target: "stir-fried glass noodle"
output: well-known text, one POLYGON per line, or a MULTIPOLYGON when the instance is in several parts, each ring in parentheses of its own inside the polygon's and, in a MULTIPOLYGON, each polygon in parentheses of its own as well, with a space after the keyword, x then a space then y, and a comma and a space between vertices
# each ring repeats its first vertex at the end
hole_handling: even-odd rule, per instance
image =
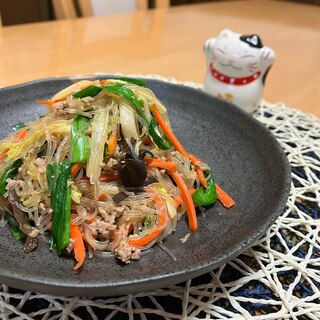
POLYGON ((165 107, 142 80, 121 78, 95 81, 82 80, 57 93, 49 100, 37 102, 48 106, 48 114, 35 121, 27 124, 19 123, 13 127, 14 131, 5 139, 0 142, 0 225, 9 224, 14 238, 25 239, 24 251, 28 253, 36 248, 39 240, 50 241, 50 248, 60 254, 72 254, 76 261, 74 269, 81 268, 87 254, 101 256, 113 254, 126 263, 139 258, 142 250, 147 249, 171 234, 176 228, 178 219, 186 217, 191 232, 196 232, 198 228, 196 208, 213 204, 218 198, 225 207, 232 207, 233 200, 215 184, 210 168, 195 156, 185 150, 171 129, 165 107))

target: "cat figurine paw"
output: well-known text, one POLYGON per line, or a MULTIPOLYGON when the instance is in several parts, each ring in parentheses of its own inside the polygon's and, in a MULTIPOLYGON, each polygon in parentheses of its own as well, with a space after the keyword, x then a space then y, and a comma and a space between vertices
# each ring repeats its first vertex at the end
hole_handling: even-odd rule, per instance
POLYGON ((259 36, 255 34, 249 35, 244 35, 225 29, 215 38, 208 39, 205 43, 204 50, 207 62, 207 71, 204 83, 204 90, 209 93, 233 103, 246 111, 250 113, 256 109, 262 96, 266 77, 269 70, 275 58, 275 54, 272 49, 263 45, 259 36))

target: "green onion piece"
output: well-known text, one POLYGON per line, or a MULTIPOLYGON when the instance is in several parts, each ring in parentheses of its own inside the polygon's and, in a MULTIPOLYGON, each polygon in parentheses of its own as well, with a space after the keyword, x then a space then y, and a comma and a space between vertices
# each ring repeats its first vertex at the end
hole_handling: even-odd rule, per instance
POLYGON ((87 96, 93 97, 97 95, 102 89, 101 87, 95 86, 90 86, 74 94, 73 95, 74 98, 80 98, 89 97, 87 96))
POLYGON ((8 222, 11 227, 11 233, 13 237, 13 238, 18 239, 22 239, 26 238, 26 234, 21 231, 19 227, 19 224, 11 214, 8 213, 5 215, 8 222))
POLYGON ((26 127, 25 123, 21 122, 19 122, 14 125, 12 127, 13 130, 16 131, 22 128, 25 128, 26 127))
POLYGON ((19 168, 22 164, 22 160, 20 159, 19 159, 15 161, 8 167, 7 167, 3 173, 0 178, 0 197, 2 197, 6 192, 6 188, 7 184, 6 180, 9 179, 13 179, 17 173, 19 168))
POLYGON ((146 116, 137 98, 132 90, 128 88, 126 88, 120 85, 115 85, 109 86, 105 85, 107 86, 103 86, 103 89, 110 92, 118 95, 130 102, 136 110, 141 117, 148 123, 147 117, 146 116))
POLYGON ((153 117, 152 117, 148 130, 149 130, 149 134, 150 134, 153 140, 153 141, 160 149, 165 150, 170 149, 172 146, 170 142, 166 136, 162 137, 156 130, 158 126, 157 120, 153 117))
POLYGON ((144 222, 144 226, 143 229, 146 230, 150 229, 152 225, 153 220, 152 219, 149 215, 148 218, 147 216, 144 222))
POLYGON ((129 83, 131 83, 142 87, 146 87, 147 86, 145 82, 145 81, 139 79, 124 77, 119 77, 121 78, 117 78, 117 79, 128 82, 129 83))
POLYGON ((50 193, 51 207, 53 209, 51 233, 51 249, 55 250, 60 255, 70 242, 70 228, 71 206, 71 187, 68 182, 71 180, 71 161, 63 161, 63 162, 48 164, 46 172, 48 185, 50 193))
MULTIPOLYGON (((211 175, 210 180, 209 178, 207 189, 202 186, 197 189, 192 196, 193 201, 198 205, 204 206, 206 205, 210 205, 216 202, 217 200, 217 195, 215 183, 213 176, 211 175)), ((210 174, 210 172, 205 172, 206 175, 210 174)))
POLYGON ((71 162, 74 163, 78 162, 83 163, 87 163, 89 158, 90 152, 90 140, 87 134, 87 131, 89 127, 89 120, 83 116, 77 115, 73 120, 71 130, 71 162))

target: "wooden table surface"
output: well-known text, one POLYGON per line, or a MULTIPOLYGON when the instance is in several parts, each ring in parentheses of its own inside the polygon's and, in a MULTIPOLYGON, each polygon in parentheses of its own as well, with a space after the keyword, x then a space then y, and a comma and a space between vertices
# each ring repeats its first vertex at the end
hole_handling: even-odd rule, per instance
POLYGON ((264 97, 269 102, 283 101, 286 105, 304 110, 320 117, 320 7, 316 6, 277 1, 220 1, 209 3, 173 7, 169 9, 162 9, 100 17, 96 17, 12 26, 0 28, 0 87, 52 76, 69 76, 79 74, 87 75, 96 73, 155 74, 183 81, 203 82, 205 71, 205 61, 202 49, 203 44, 206 39, 217 35, 222 29, 227 28, 240 33, 258 33, 266 46, 273 48, 276 53, 276 59, 267 79, 264 97))

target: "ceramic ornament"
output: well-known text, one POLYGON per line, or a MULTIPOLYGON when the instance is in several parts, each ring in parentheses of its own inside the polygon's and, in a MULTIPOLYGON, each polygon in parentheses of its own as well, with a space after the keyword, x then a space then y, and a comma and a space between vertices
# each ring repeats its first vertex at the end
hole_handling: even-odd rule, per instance
POLYGON ((257 107, 262 96, 266 76, 275 58, 275 54, 272 49, 263 45, 259 36, 255 34, 249 35, 245 35, 233 32, 225 28, 216 38, 211 38, 206 41, 204 46, 204 50, 207 62, 207 71, 204 84, 205 91, 218 97, 233 103, 248 112, 253 112, 257 107))

